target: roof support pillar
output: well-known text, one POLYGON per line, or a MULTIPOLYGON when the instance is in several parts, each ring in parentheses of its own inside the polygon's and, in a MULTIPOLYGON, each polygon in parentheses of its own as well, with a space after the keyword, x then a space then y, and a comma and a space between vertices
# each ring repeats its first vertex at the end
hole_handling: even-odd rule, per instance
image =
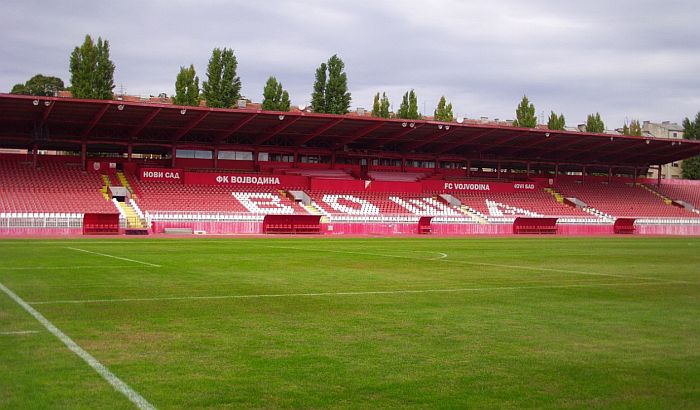
POLYGON ((559 174, 559 163, 555 163, 555 171, 554 175, 555 179, 557 179, 559 174))
POLYGON ((336 152, 334 149, 331 154, 331 169, 335 169, 336 157, 336 152))
POLYGON ((259 172, 260 169, 259 164, 259 154, 260 154, 258 146, 253 149, 253 167, 255 172, 259 172))
POLYGON ((38 147, 38 143, 34 143, 32 147, 32 156, 33 156, 32 160, 33 168, 36 168, 37 166, 38 147))
POLYGON ((471 160, 468 160, 467 162, 466 177, 469 178, 470 178, 471 170, 471 160))
POLYGON ((401 172, 405 172, 406 168, 406 158, 407 157, 403 156, 401 158, 401 172))
POLYGON ((131 142, 127 144, 127 162, 131 162, 132 160, 133 146, 131 142))
POLYGON ((499 160, 497 163, 497 178, 500 179, 501 177, 501 163, 499 160))
POLYGON ((635 167, 633 170, 633 181, 636 186, 637 183, 638 173, 638 169, 635 167))
POLYGON ((586 166, 584 165, 582 169, 582 182, 586 182, 585 181, 587 170, 586 166))
POLYGON ((87 168, 87 163, 86 165, 87 159, 87 146, 86 142, 82 142, 81 145, 81 167, 84 172, 87 168))
POLYGON ((176 166, 176 148, 174 144, 172 145, 171 146, 171 168, 175 168, 176 166))
POLYGON ((526 178, 528 178, 530 177, 531 167, 531 163, 528 161, 526 164, 526 178))
POLYGON ((219 148, 218 146, 214 146, 213 151, 213 167, 214 169, 218 169, 218 160, 219 148))
POLYGON ((659 187, 661 186, 661 182, 662 176, 661 177, 662 169, 662 165, 660 164, 658 165, 657 180, 657 187, 659 187))
POLYGON ((608 170, 608 183, 609 185, 612 181, 612 167, 609 167, 608 170))

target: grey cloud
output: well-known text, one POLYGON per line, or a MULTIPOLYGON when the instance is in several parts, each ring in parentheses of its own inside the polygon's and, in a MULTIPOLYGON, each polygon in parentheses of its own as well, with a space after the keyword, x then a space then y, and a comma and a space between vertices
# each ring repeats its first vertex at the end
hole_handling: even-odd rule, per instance
POLYGON ((5 91, 36 73, 56 75, 68 81, 68 55, 86 33, 110 39, 112 56, 117 66, 115 80, 133 94, 173 93, 175 76, 180 66, 194 64, 202 81, 212 47, 233 47, 237 54, 244 95, 259 101, 266 77, 274 74, 288 89, 294 103, 308 104, 315 68, 335 52, 345 60, 354 106, 370 107, 374 92, 387 91, 396 108, 404 91, 413 88, 418 92, 421 109, 430 114, 442 94, 452 101, 457 112, 468 115, 512 118, 521 95, 528 94, 539 112, 564 111, 570 126, 583 121, 588 113, 600 111, 609 126, 621 126, 626 118, 679 121, 699 110, 700 83, 696 79, 700 66, 700 28, 696 23, 700 16, 695 1, 535 1, 495 0, 484 2, 438 0, 427 3, 421 0, 332 2, 311 0, 251 2, 235 1, 126 1, 103 3, 84 1, 49 2, 12 0, 4 2, 4 12, 0 17, 0 33, 4 40, 0 46, 0 90, 5 91))

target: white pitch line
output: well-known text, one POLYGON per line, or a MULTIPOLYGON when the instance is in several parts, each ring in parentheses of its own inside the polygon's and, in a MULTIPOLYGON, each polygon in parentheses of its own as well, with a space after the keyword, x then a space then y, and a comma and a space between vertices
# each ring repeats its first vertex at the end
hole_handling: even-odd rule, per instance
POLYGON ((98 255, 111 258, 137 263, 149 266, 156 267, 161 267, 161 265, 154 264, 127 258, 101 253, 73 247, 64 247, 67 249, 98 255))
POLYGON ((472 262, 460 260, 441 258, 427 259, 409 256, 373 253, 323 249, 316 249, 296 247, 276 246, 267 246, 268 248, 285 249, 305 251, 325 252, 374 256, 417 260, 444 261, 444 262, 464 264, 474 266, 482 266, 537 271, 578 274, 582 275, 612 277, 630 279, 647 280, 666 283, 691 284, 697 284, 692 282, 676 280, 670 280, 658 278, 615 274, 584 271, 562 269, 539 267, 515 265, 478 262, 472 262))
POLYGON ((321 292, 307 293, 267 294, 233 295, 191 296, 156 297, 148 298, 93 299, 42 301, 28 302, 32 305, 65 304, 121 303, 128 302, 168 301, 187 300, 245 299, 274 298, 309 297, 340 296, 383 295, 405 294, 450 293, 517 290, 540 289, 588 288, 625 286, 641 286, 671 284, 676 284, 671 282, 642 282, 636 283, 605 283, 583 284, 524 286, 490 287, 468 288, 428 289, 372 291, 321 292))
POLYGON ((140 409, 156 410, 151 404, 137 392, 119 378, 89 353, 82 348, 41 314, 8 288, 0 282, 0 289, 43 325, 47 330, 55 336, 69 348, 74 353, 82 359, 110 384, 116 390, 125 396, 140 409))
POLYGON ((127 266, 121 266, 107 265, 109 266, 101 265, 97 265, 93 266, 47 266, 25 267, 4 267, 0 266, 0 270, 61 270, 84 269, 88 269, 121 268, 128 268, 133 267, 133 265, 127 266))
POLYGON ((21 335, 34 334, 39 333, 39 331, 33 330, 25 330, 23 331, 6 331, 0 332, 0 335, 21 335))

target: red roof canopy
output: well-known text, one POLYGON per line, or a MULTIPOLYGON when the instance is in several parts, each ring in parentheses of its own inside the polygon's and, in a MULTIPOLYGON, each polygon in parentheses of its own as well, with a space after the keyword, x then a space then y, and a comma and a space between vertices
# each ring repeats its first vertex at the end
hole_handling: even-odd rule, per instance
POLYGON ((36 143, 40 149, 74 150, 84 142, 97 149, 126 151, 126 145, 132 145, 134 152, 170 152, 171 147, 184 148, 255 149, 284 152, 297 149, 301 152, 344 152, 377 156, 405 156, 409 158, 437 158, 447 160, 497 160, 517 162, 540 162, 580 164, 584 165, 641 167, 672 162, 700 154, 700 141, 676 140, 521 128, 483 124, 466 124, 293 112, 275 112, 245 109, 219 109, 114 101, 86 100, 67 98, 41 97, 0 94, 0 148, 30 148, 36 143))

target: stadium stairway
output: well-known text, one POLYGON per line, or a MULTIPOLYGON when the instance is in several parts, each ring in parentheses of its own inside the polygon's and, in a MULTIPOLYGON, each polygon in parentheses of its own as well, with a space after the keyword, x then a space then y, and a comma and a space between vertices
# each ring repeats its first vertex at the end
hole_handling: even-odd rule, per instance
POLYGON ((674 202, 671 199, 665 196, 659 192, 655 190, 644 184, 636 184, 639 186, 658 197, 661 198, 666 205, 670 205, 674 202))
POLYGON ((465 214, 474 220, 475 220, 480 224, 487 224, 488 222, 486 219, 479 215, 473 212, 471 212, 469 207, 465 205, 459 205, 461 206, 457 209, 461 212, 465 214))
POLYGON ((121 183, 121 185, 127 189, 131 194, 132 198, 137 198, 134 191, 125 175, 122 171, 117 171, 117 177, 121 183))
POLYGON ((104 183, 100 190, 104 198, 109 201, 110 199, 109 190, 110 184, 110 180, 108 175, 102 174, 101 177, 104 183))
POLYGON ((143 220, 139 216, 131 205, 124 202, 118 202, 118 207, 125 213, 128 228, 141 228, 141 229, 145 228, 145 224, 143 220))
POLYGON ((549 188, 544 188, 544 190, 550 194, 555 198, 558 203, 563 204, 564 204, 564 197, 558 192, 553 188, 549 188))

